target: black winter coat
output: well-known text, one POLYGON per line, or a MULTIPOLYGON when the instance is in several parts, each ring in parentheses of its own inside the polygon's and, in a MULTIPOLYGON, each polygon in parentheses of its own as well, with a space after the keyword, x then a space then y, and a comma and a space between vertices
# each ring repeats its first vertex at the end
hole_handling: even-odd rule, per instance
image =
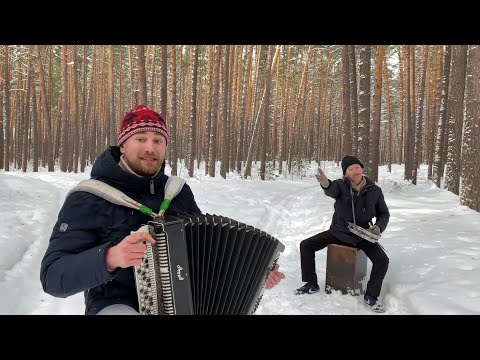
MULTIPOLYGON (((138 311, 138 302, 133 271, 133 267, 116 269, 112 274, 107 271, 105 260, 105 249, 110 244, 117 244, 126 236, 148 222, 151 218, 136 210, 115 204, 90 193, 80 191, 73 193, 66 198, 53 230, 48 247, 41 264, 40 278, 44 291, 53 296, 66 298, 84 290, 86 307, 85 314, 96 314, 105 307, 116 303, 129 305, 138 311)), ((164 189, 168 176, 164 174, 163 168, 155 178, 140 177, 127 173, 117 165, 121 154, 118 146, 112 146, 99 156, 92 168, 91 177, 113 186, 135 200, 157 212, 164 197, 164 189)), ((178 213, 200 213, 189 185, 185 184, 182 190, 172 201, 165 215, 174 215, 178 213)))
MULTIPOLYGON (((383 195, 381 188, 366 176, 366 184, 359 193, 353 189, 355 216, 356 224, 364 228, 369 228, 369 222, 373 223, 372 218, 376 218, 375 224, 380 227, 381 233, 385 230, 389 222, 390 214, 383 195)), ((356 244, 363 239, 349 231, 347 227, 349 222, 353 222, 352 203, 352 199, 350 191, 351 187, 350 180, 346 179, 338 179, 330 182, 330 186, 327 189, 322 187, 326 195, 335 199, 334 212, 331 225, 329 231, 339 240, 351 244, 356 244)))

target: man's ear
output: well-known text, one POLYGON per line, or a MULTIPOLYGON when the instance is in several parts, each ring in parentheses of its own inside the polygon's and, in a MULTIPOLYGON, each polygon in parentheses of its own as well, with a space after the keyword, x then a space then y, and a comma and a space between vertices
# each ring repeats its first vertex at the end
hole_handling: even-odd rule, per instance
POLYGON ((119 147, 122 154, 124 154, 125 150, 124 149, 124 143, 122 143, 119 147))

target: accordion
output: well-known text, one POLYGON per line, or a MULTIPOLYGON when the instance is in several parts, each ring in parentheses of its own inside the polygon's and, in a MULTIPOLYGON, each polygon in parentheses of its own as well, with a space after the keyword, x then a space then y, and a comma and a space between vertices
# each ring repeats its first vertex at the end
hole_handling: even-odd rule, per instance
POLYGON ((243 315, 254 314, 262 298, 268 273, 275 265, 284 247, 276 238, 252 226, 225 217, 214 215, 189 214, 166 218, 160 221, 152 221, 138 230, 150 233, 155 240, 155 244, 146 243, 147 251, 141 265, 135 266, 134 273, 140 313, 150 315, 243 315))

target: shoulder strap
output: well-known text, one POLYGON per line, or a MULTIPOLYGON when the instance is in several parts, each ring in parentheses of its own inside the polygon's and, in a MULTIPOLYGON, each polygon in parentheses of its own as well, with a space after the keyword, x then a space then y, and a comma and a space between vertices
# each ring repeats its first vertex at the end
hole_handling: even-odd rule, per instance
POLYGON ((169 176, 165 186, 165 192, 164 199, 160 205, 159 216, 163 216, 165 212, 168 208, 173 198, 179 194, 183 187, 186 182, 185 180, 179 177, 175 176, 169 176))
POLYGON ((172 200, 181 190, 186 181, 176 176, 170 176, 165 187, 165 195, 158 214, 152 211, 153 210, 129 197, 119 190, 101 181, 92 179, 84 180, 68 192, 67 197, 74 192, 82 191, 91 193, 115 204, 125 206, 139 211, 154 218, 162 217, 165 212, 168 208, 172 200))
POLYGON ((115 188, 101 181, 92 179, 82 181, 76 186, 68 192, 67 197, 71 194, 78 191, 82 191, 91 193, 113 203, 118 205, 122 205, 139 211, 145 214, 153 217, 154 219, 158 217, 158 214, 154 213, 153 210, 145 206, 126 195, 122 192, 115 188))

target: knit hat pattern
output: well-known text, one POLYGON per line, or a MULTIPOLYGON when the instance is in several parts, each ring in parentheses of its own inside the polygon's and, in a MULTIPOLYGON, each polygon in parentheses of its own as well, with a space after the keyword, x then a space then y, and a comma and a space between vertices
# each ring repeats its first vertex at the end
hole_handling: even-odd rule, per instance
POLYGON ((140 104, 133 109, 126 113, 120 125, 120 131, 118 136, 117 143, 119 146, 131 136, 139 132, 146 131, 152 131, 161 133, 165 138, 168 145, 169 138, 169 132, 164 119, 161 114, 149 108, 143 104, 140 104))

